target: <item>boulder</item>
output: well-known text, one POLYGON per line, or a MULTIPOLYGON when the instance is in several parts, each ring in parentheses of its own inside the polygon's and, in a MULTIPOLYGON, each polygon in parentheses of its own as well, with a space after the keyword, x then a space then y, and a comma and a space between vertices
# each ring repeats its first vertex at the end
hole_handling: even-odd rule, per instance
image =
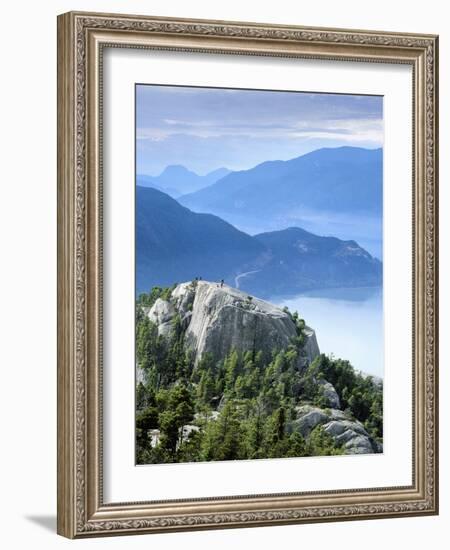
POLYGON ((191 283, 184 283, 180 284, 172 291, 171 296, 171 300, 178 312, 183 316, 191 312, 195 296, 196 283, 189 282, 191 283))
POLYGON ((315 427, 329 421, 329 415, 321 408, 309 405, 302 405, 296 408, 297 414, 297 419, 293 423, 293 427, 294 431, 298 431, 303 437, 308 437, 310 433, 315 427))
MULTIPOLYGON (((361 423, 355 420, 344 419, 339 421, 334 420, 326 424, 325 430, 331 435, 336 438, 341 437, 345 432, 352 431, 358 434, 363 435, 368 435, 361 423)), ((345 437, 341 439, 347 441, 345 437)))
POLYGON ((336 420, 346 420, 348 419, 348 415, 343 411, 338 409, 333 409, 330 411, 330 415, 331 419, 336 420))
POLYGON ((136 385, 139 385, 140 383, 145 384, 147 382, 144 370, 138 366, 137 365, 136 372, 136 385))
POLYGON ((321 424, 326 421, 328 417, 324 412, 319 409, 309 412, 300 418, 296 423, 296 427, 298 432, 304 437, 309 436, 311 431, 317 426, 321 424))
POLYGON ((307 438, 310 434, 312 430, 318 426, 323 426, 324 431, 333 437, 334 440, 343 447, 345 454, 366 454, 379 453, 383 451, 382 445, 373 440, 359 421, 350 419, 346 416, 344 412, 336 409, 328 410, 323 409, 309 405, 303 405, 296 408, 297 414, 297 418, 292 425, 293 429, 299 432, 303 437, 307 438))
POLYGON ((319 379, 317 382, 321 389, 322 394, 326 401, 328 406, 333 409, 340 409, 340 400, 338 395, 333 385, 327 381, 323 379, 319 379))
POLYGON ((170 336, 172 329, 172 320, 177 313, 175 308, 171 302, 158 298, 148 313, 149 320, 157 325, 158 330, 158 334, 166 337, 170 336))

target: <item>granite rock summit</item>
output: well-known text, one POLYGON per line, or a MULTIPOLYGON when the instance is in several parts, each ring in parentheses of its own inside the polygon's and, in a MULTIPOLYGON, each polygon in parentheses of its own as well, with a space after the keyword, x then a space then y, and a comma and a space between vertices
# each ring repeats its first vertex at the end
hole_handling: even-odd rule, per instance
MULTIPOLYGON (((173 320, 178 315, 185 333, 185 344, 194 352, 196 363, 206 352, 218 360, 224 357, 233 349, 241 351, 261 351, 265 357, 270 358, 273 351, 287 348, 296 336, 296 326, 289 313, 272 304, 249 295, 225 284, 203 281, 178 284, 172 292, 169 300, 158 299, 148 312, 149 319, 157 325, 159 334, 169 338, 174 325, 173 320)), ((314 330, 306 326, 304 330, 306 338, 302 360, 305 364, 311 362, 320 352, 314 330)))

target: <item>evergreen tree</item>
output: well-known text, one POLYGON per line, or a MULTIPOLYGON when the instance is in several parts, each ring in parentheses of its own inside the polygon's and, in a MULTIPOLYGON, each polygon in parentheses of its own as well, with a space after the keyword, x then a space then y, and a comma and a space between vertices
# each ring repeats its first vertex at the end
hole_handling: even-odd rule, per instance
POLYGON ((217 421, 213 421, 208 423, 203 440, 201 454, 203 460, 234 460, 246 457, 242 426, 234 403, 233 401, 228 401, 225 405, 217 421))
POLYGON ((326 456, 343 454, 342 448, 334 442, 332 436, 325 432, 324 428, 321 425, 313 429, 307 441, 306 448, 306 452, 308 456, 326 456))
POLYGON ((240 368, 239 359, 239 355, 237 350, 233 349, 230 354, 226 357, 224 365, 225 377, 225 393, 233 394, 234 387, 235 381, 239 373, 239 366, 240 368))
MULTIPOLYGON (((296 312, 290 314, 296 328, 296 336, 285 349, 274 350, 270 359, 259 350, 240 351, 233 349, 219 361, 215 361, 211 354, 205 353, 194 366, 193 352, 186 345, 184 334, 185 327, 179 314, 173 318, 170 338, 159 336, 157 328, 148 318, 147 311, 159 297, 164 300, 170 299, 172 289, 156 287, 150 293, 139 296, 136 306, 136 358, 139 368, 144 371, 145 384, 141 382, 136 386, 136 459, 138 463, 191 462, 202 460, 229 460, 343 454, 343 450, 322 427, 316 427, 306 439, 296 431, 297 410, 299 405, 310 403, 324 408, 329 404, 319 380, 326 380, 336 388, 343 409, 349 417, 361 421, 372 438, 382 443, 383 431, 383 393, 381 384, 355 371, 348 361, 320 355, 308 366, 300 368, 305 339, 305 323, 296 312), (159 442, 150 436, 150 430, 159 430, 159 442), (194 424, 187 435, 184 426, 194 424)), ((252 300, 247 300, 246 307, 253 308, 252 300)))

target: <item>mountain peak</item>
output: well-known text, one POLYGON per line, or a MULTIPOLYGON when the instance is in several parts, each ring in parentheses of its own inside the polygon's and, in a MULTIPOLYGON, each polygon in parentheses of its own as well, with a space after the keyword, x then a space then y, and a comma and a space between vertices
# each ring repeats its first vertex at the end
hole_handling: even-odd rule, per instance
POLYGON ((316 235, 298 227, 250 236, 240 231, 222 219, 212 214, 194 213, 164 193, 153 189, 137 187, 136 240, 136 252, 139 262, 137 269, 137 288, 139 292, 157 285, 169 286, 180 280, 191 280, 199 277, 210 280, 223 281, 241 290, 265 298, 277 295, 295 294, 307 290, 321 288, 359 286, 378 286, 382 279, 382 264, 354 241, 316 235))
MULTIPOLYGON (((233 350, 246 351, 260 350, 270 360, 273 349, 286 349, 296 336, 296 327, 290 314, 277 306, 222 283, 203 281, 194 281, 180 284, 173 289, 169 298, 163 300, 159 297, 148 313, 149 319, 158 326, 158 334, 168 337, 173 331, 173 319, 178 315, 185 327, 185 343, 194 353, 196 364, 204 354, 208 354, 216 360, 220 360, 233 350)), ((309 363, 320 353, 314 331, 306 326, 307 343, 305 347, 309 363)))
POLYGON ((184 166, 180 164, 175 164, 173 165, 167 165, 161 173, 159 177, 168 176, 177 176, 177 177, 186 175, 188 174, 197 176, 197 174, 184 166))
MULTIPOLYGON (((252 233, 258 233, 266 227, 280 227, 280 223, 296 225, 306 216, 314 220, 313 233, 320 233, 326 226, 326 217, 341 220, 345 217, 371 216, 375 220, 381 220, 383 205, 383 160, 382 149, 367 149, 359 147, 344 146, 336 148, 322 148, 286 161, 267 161, 247 170, 232 172, 208 187, 182 196, 179 201, 192 210, 214 213, 252 233)), ((355 236, 359 240, 364 231, 355 223, 355 236)))
POLYGON ((325 147, 314 150, 310 152, 287 161, 286 162, 294 161, 311 157, 326 157, 332 160, 349 158, 352 160, 360 158, 369 159, 378 157, 382 151, 382 148, 368 148, 344 145, 346 146, 334 147, 325 147))
POLYGON ((216 181, 227 175, 232 172, 231 170, 225 167, 220 167, 218 168, 213 170, 207 173, 204 177, 216 181))

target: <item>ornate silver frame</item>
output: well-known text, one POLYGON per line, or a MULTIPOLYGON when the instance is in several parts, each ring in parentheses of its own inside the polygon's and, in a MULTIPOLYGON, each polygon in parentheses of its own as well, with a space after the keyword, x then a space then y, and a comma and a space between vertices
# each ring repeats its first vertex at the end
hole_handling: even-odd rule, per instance
POLYGON ((258 24, 71 12, 58 17, 58 533, 71 538, 93 536, 358 519, 438 514, 438 310, 438 243, 437 188, 438 36, 258 24), (239 54, 411 64, 413 71, 413 125, 414 129, 413 182, 413 267, 414 271, 413 374, 413 482, 412 486, 367 489, 154 502, 124 503, 104 504, 102 497, 102 330, 102 298, 101 107, 102 49, 107 46, 239 54))

